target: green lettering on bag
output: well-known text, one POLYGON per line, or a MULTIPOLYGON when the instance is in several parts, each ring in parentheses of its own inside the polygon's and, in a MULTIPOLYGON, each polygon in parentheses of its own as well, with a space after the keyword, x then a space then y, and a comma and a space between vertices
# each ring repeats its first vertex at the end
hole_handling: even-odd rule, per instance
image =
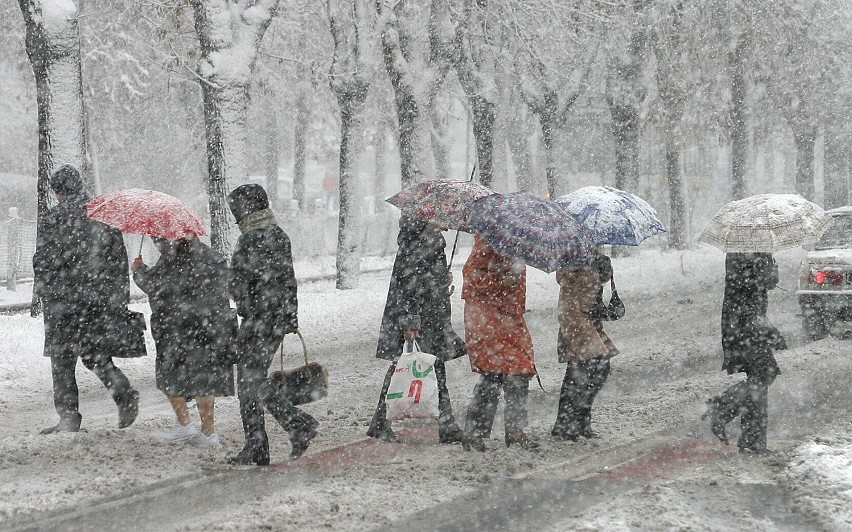
POLYGON ((412 370, 412 375, 416 378, 422 378, 427 376, 433 370, 433 366, 429 366, 427 370, 423 372, 419 372, 417 366, 417 361, 415 360, 412 364, 411 368, 412 370))
POLYGON ((403 393, 401 392, 397 392, 393 393, 389 393, 385 396, 387 400, 395 399, 399 399, 403 397, 403 393))

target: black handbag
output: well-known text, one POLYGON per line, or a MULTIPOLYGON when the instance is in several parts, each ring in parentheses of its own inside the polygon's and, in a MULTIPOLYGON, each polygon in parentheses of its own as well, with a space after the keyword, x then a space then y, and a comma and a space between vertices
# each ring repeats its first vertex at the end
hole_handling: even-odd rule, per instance
POLYGON ((625 305, 618 295, 613 278, 610 279, 611 291, 612 293, 608 304, 604 304, 601 297, 599 297, 589 312, 589 319, 593 321, 615 321, 623 317, 626 311, 625 305))
POLYGON ((305 361, 305 365, 291 370, 284 370, 284 357, 283 340, 281 345, 280 354, 281 370, 272 372, 268 379, 272 393, 279 394, 286 400, 295 405, 307 404, 326 397, 328 390, 328 373, 325 367, 316 362, 309 362, 306 344, 300 331, 295 331, 301 341, 305 361))
POLYGON ((94 340, 98 347, 115 358, 135 358, 147 355, 144 333, 147 328, 144 316, 141 312, 132 311, 126 308, 118 309, 118 314, 106 314, 103 319, 104 326, 99 337, 94 340))

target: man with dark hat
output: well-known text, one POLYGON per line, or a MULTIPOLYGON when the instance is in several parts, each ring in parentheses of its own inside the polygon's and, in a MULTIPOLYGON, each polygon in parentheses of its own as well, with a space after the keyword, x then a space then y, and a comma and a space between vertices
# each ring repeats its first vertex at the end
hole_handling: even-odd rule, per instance
POLYGON ((51 175, 49 183, 59 202, 41 217, 33 262, 35 295, 43 302, 45 334, 44 355, 51 358, 55 408, 60 418, 57 425, 42 430, 42 435, 62 431, 75 432, 80 429, 81 420, 75 371, 77 358, 101 380, 118 406, 119 428, 131 426, 138 413, 138 392, 132 388, 128 379, 114 364, 107 346, 115 343, 106 340, 112 321, 126 314, 129 297, 129 279, 127 255, 122 236, 118 230, 88 218, 85 204, 89 201, 79 172, 72 165, 64 165, 51 175))
POLYGON ((297 304, 297 289, 289 237, 278 225, 263 187, 256 184, 247 184, 234 189, 228 197, 228 203, 241 232, 231 263, 230 291, 242 319, 237 340, 238 360, 237 364, 238 394, 246 442, 244 448, 236 455, 228 459, 229 463, 268 465, 270 460, 268 440, 264 422, 264 407, 288 433, 292 448, 290 455, 294 459, 302 455, 315 435, 318 423, 313 417, 297 408, 284 398, 272 394, 266 384, 268 368, 285 335, 298 331, 297 304))

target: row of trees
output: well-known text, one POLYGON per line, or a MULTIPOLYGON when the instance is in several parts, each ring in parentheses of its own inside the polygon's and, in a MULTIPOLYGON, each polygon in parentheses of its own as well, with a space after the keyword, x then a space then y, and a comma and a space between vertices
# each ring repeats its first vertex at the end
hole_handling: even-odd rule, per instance
POLYGON ((757 188, 747 179, 754 160, 786 135, 795 149, 794 191, 815 199, 815 154, 820 146, 824 162, 824 201, 826 208, 849 203, 851 11, 847 3, 822 0, 328 0, 323 3, 306 0, 19 0, 25 31, 26 50, 36 81, 39 133, 39 211, 46 209, 46 179, 58 161, 80 164, 94 191, 99 184, 98 153, 121 151, 127 123, 149 112, 159 119, 131 130, 160 147, 164 170, 190 164, 182 174, 200 173, 189 153, 206 152, 205 185, 214 247, 226 253, 231 244, 224 194, 261 166, 274 199, 282 149, 292 153, 294 196, 304 210, 306 152, 338 154, 339 195, 338 288, 355 286, 359 261, 359 199, 367 188, 387 192, 389 144, 398 147, 399 185, 432 178, 457 177, 452 160, 460 129, 470 137, 481 183, 504 190, 512 173, 517 187, 556 197, 576 187, 571 176, 585 166, 617 187, 665 199, 659 210, 668 214, 670 246, 679 248, 688 244, 689 192, 685 179, 710 178, 706 165, 690 165, 688 153, 710 151, 717 143, 730 148, 728 198, 741 198, 757 188), (373 181, 366 183, 359 169, 367 146, 374 152, 373 181), (659 174, 662 180, 642 184, 641 174, 659 174), (655 153, 643 172, 643 151, 655 153))

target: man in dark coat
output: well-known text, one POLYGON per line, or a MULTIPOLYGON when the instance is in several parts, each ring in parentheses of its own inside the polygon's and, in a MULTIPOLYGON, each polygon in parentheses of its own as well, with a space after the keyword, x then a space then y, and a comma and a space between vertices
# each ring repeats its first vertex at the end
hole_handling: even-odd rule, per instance
POLYGON ((386 397, 397 359, 401 356, 405 340, 417 339, 421 350, 437 357, 435 368, 439 392, 439 442, 444 443, 462 442, 463 432, 454 419, 447 386, 444 362, 466 354, 464 341, 452 330, 448 268, 444 241, 440 227, 404 215, 400 220, 400 229, 398 237, 398 250, 394 264, 378 341, 377 358, 392 361, 384 380, 377 408, 366 435, 385 441, 394 442, 400 441, 392 430, 386 414, 386 397))
POLYGON ((116 402, 119 412, 119 429, 133 424, 138 412, 138 392, 132 388, 127 378, 112 362, 114 323, 126 316, 129 297, 128 260, 121 233, 117 230, 88 218, 85 206, 89 199, 85 192, 80 174, 73 166, 65 165, 52 174, 49 184, 60 202, 41 217, 33 263, 35 295, 43 302, 45 333, 44 355, 51 357, 55 407, 60 419, 58 424, 43 430, 43 435, 60 431, 78 431, 81 423, 75 369, 78 357, 101 380, 116 402))
POLYGON ((721 324, 724 359, 722 369, 730 373, 745 372, 747 379, 732 386, 722 394, 708 400, 708 410, 704 417, 710 417, 712 431, 724 444, 728 442, 725 428, 736 416, 741 415, 741 432, 738 442, 740 450, 760 453, 766 452, 768 389, 780 371, 774 356, 774 350, 787 348, 781 333, 766 318, 768 302, 768 290, 774 288, 778 281, 777 267, 770 253, 728 253, 726 257, 726 277, 721 324))
POLYGON ((228 459, 230 463, 269 465, 269 445, 264 423, 264 406, 288 433, 292 446, 291 459, 302 455, 315 435, 318 423, 313 417, 297 408, 284 397, 274 394, 267 384, 268 369, 285 335, 298 331, 297 304, 297 289, 289 237, 279 226, 270 208, 266 192, 260 185, 248 184, 236 188, 228 197, 228 203, 241 232, 231 263, 230 293, 236 304, 238 314, 243 318, 237 338, 237 367, 238 393, 246 442, 244 448, 236 455, 228 459))

